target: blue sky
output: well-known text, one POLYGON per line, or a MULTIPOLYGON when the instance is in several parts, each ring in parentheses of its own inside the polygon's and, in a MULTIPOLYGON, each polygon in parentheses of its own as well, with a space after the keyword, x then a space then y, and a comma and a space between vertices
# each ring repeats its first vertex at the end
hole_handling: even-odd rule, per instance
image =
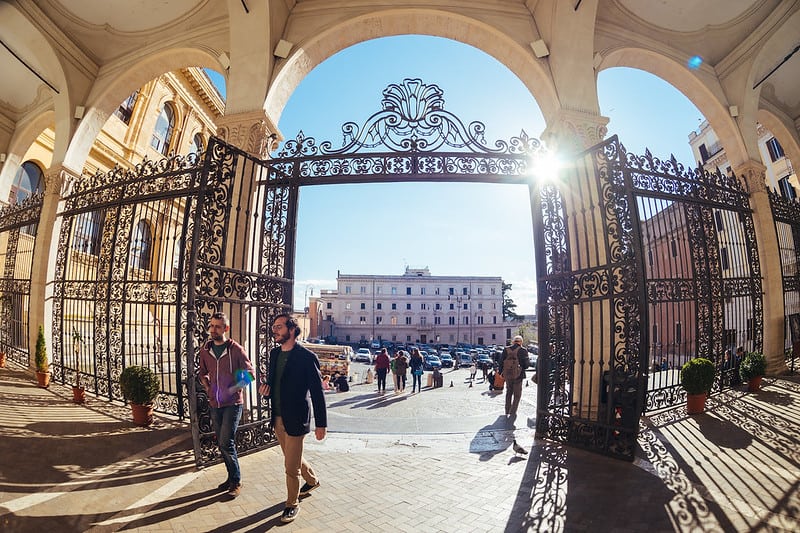
MULTIPOLYGON (((336 288, 337 270, 344 274, 401 275, 406 267, 429 267, 432 275, 499 276, 512 285, 511 295, 521 313, 535 312, 535 273, 530 208, 526 186, 513 185, 413 183, 303 187, 300 194, 296 263, 295 309, 303 309, 307 293, 336 288)), ((470 46, 440 38, 421 36, 401 36, 371 40, 351 47, 331 57, 309 73, 289 99, 278 124, 285 138, 294 138, 300 130, 319 141, 330 140, 338 147, 342 141, 341 125, 349 121, 361 124, 380 107, 381 93, 390 83, 399 83, 405 78, 421 78, 425 83, 438 85, 444 92, 445 109, 459 116, 465 124, 477 120, 485 124, 487 144, 517 135, 523 130, 538 139, 546 126, 538 105, 519 79, 494 58, 470 46)), ((602 115, 610 118, 609 135, 617 134, 630 153, 644 154, 645 148, 664 159, 672 153, 687 166, 693 163, 687 135, 699 125, 702 115, 688 99, 665 82, 646 72, 618 67, 599 73, 598 92, 602 115)))

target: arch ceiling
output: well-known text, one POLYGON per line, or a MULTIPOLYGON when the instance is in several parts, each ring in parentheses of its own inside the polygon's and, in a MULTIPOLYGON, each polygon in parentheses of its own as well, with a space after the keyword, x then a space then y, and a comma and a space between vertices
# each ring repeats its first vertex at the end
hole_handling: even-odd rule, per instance
MULTIPOLYGON (((550 73, 548 58, 536 59, 529 45, 539 37, 551 45, 553 35, 568 27, 574 10, 557 9, 563 0, 392 0, 288 0, 263 4, 254 0, 173 0, 167 3, 144 0, 11 0, 0 3, 0 25, 3 43, 11 43, 25 53, 25 61, 45 77, 67 86, 70 104, 56 110, 56 123, 63 126, 72 120, 72 106, 86 104, 86 96, 96 99, 109 91, 108 76, 131 78, 129 71, 147 57, 188 49, 202 50, 210 59, 232 50, 234 36, 262 27, 266 37, 252 40, 243 54, 230 54, 231 72, 248 72, 253 61, 266 61, 267 67, 252 72, 266 72, 267 80, 238 77, 258 86, 275 88, 288 61, 272 58, 272 49, 279 39, 312 45, 305 53, 328 53, 320 38, 328 28, 349 26, 347 21, 362 20, 372 25, 373 37, 399 34, 403 30, 380 22, 382 11, 407 11, 409 21, 418 16, 417 27, 425 26, 426 12, 448 12, 450 22, 436 34, 478 46, 498 58, 535 91, 552 91, 542 86, 540 72, 550 73), (448 30, 460 32, 459 28, 482 28, 483 42, 471 43, 472 35, 447 35, 448 30), (487 50, 486 42, 494 43, 496 50, 487 50)), ((586 0, 574 3, 581 14, 594 11, 593 28, 576 38, 590 38, 601 57, 617 49, 646 49, 683 64, 692 55, 700 55, 706 63, 699 73, 686 75, 716 79, 719 87, 726 77, 736 78, 744 68, 753 81, 733 83, 714 93, 723 109, 733 101, 744 102, 754 83, 774 69, 800 43, 799 2, 795 0, 706 0, 697 3, 680 0, 639 1, 635 0, 586 0), (738 87, 739 94, 731 94, 730 87, 738 87)), ((0 130, 17 128, 53 106, 53 92, 6 50, 0 46, 0 130)), ((783 64, 759 88, 762 107, 768 107, 788 124, 800 125, 800 51, 783 64)), ((340 41, 330 40, 329 50, 346 47, 349 36, 340 34, 340 41)), ((0 131, 0 153, 5 151, 13 133, 0 131)), ((586 47, 563 50, 563 54, 585 53, 586 47)), ((288 75, 288 86, 297 83, 288 75)), ((291 53, 304 53, 296 48, 291 53)))

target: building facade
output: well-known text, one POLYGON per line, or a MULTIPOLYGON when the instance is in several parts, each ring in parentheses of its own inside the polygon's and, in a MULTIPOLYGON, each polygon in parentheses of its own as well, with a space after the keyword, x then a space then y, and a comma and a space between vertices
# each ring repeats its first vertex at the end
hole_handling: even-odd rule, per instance
POLYGON ((309 314, 317 319, 311 323, 311 335, 340 343, 357 343, 373 341, 387 341, 407 343, 456 344, 472 344, 483 345, 505 343, 507 330, 503 322, 503 280, 499 277, 459 276, 432 276, 428 268, 406 268, 403 276, 338 274, 336 290, 323 290, 319 296, 310 299, 309 314))

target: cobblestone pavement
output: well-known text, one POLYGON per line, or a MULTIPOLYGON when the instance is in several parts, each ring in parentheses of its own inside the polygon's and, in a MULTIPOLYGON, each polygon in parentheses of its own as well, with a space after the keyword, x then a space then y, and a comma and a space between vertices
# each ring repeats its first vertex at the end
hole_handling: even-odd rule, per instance
POLYGON ((445 372, 445 388, 379 396, 371 385, 355 385, 350 392, 328 395, 331 431, 324 443, 307 438, 307 457, 320 475, 321 487, 303 500, 296 522, 283 526, 279 521, 285 495, 282 456, 276 447, 241 457, 244 487, 238 499, 230 500, 214 488, 226 476, 222 464, 199 470, 193 464, 190 435, 184 425, 162 418, 149 430, 132 426, 127 408, 91 398, 86 406, 72 405, 68 388, 55 385, 46 390, 36 387, 29 373, 0 368, 0 401, 4 415, 0 427, 0 531, 22 532, 121 531, 303 531, 427 532, 606 531, 620 532, 701 531, 800 531, 800 465, 799 428, 800 386, 796 378, 766 379, 762 393, 750 394, 737 390, 713 397, 706 414, 689 417, 680 408, 642 419, 639 456, 632 464, 532 438, 535 386, 525 387, 517 421, 505 420, 502 395, 491 395, 482 384, 465 382, 466 371, 445 372), (512 452, 512 438, 531 452, 526 457, 512 452))

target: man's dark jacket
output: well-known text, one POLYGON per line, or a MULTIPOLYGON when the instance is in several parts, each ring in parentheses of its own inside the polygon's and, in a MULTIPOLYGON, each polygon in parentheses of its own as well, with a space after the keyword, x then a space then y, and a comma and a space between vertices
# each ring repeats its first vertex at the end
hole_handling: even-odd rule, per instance
MULTIPOLYGON (((318 358, 314 353, 299 344, 295 344, 288 357, 282 376, 280 390, 281 394, 280 403, 281 414, 286 432, 293 436, 301 436, 310 432, 311 407, 313 402, 313 408, 316 427, 327 427, 327 416, 318 358)), ((270 351, 269 371, 267 383, 270 387, 271 395, 274 388, 273 381, 276 370, 277 360, 281 350, 279 346, 270 351)))

